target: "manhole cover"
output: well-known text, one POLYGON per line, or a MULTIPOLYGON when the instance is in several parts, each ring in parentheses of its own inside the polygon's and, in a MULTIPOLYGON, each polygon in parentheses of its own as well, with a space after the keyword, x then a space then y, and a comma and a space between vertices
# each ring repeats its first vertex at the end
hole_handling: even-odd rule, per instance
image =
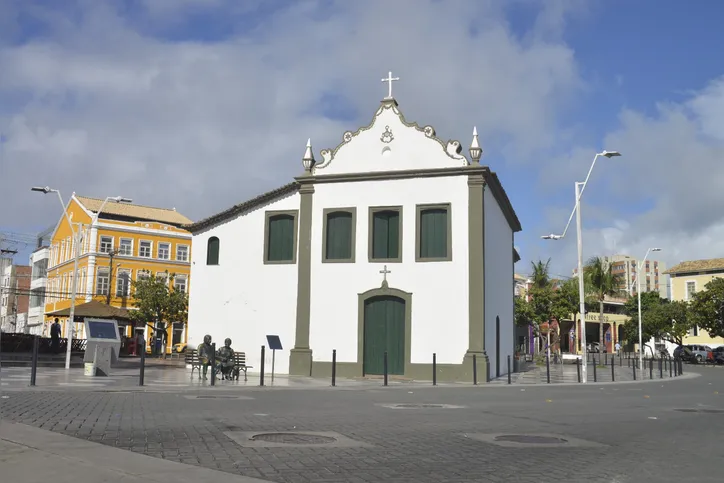
POLYGON ((441 404, 395 404, 395 407, 402 408, 442 408, 446 407, 445 405, 441 404))
POLYGON ((461 406, 449 404, 420 403, 391 403, 389 404, 377 404, 377 405, 388 408, 395 409, 457 409, 464 408, 464 406, 461 406))
POLYGON ((495 441, 504 442, 509 442, 527 444, 556 444, 567 443, 566 439, 555 437, 528 435, 503 435, 495 437, 495 441))
POLYGON ((316 435, 296 433, 262 433, 264 434, 253 435, 250 439, 254 441, 262 441, 266 442, 287 444, 294 445, 302 445, 306 444, 313 445, 334 443, 336 439, 332 437, 316 435))

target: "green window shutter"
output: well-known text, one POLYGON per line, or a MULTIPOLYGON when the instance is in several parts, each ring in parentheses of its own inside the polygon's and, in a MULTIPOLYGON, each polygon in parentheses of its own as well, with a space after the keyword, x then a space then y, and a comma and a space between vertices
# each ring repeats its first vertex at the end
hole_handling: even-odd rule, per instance
POLYGON ((399 212, 393 211, 381 211, 373 214, 373 238, 372 259, 391 259, 399 257, 399 243, 400 237, 399 212))
POLYGON ((268 261, 292 261, 294 258, 294 217, 291 215, 283 214, 269 217, 267 240, 267 255, 268 261))
POLYGON ((207 243, 207 265, 219 265, 219 255, 220 243, 219 238, 215 237, 210 237, 207 243))
POLYGON ((444 258, 448 256, 447 238, 448 240, 447 232, 448 224, 447 220, 448 214, 447 210, 443 208, 437 208, 420 211, 420 254, 420 258, 444 258))
POLYGON ((352 221, 353 217, 351 213, 347 212, 332 212, 327 215, 326 251, 325 255, 326 259, 333 260, 346 260, 352 258, 352 221))

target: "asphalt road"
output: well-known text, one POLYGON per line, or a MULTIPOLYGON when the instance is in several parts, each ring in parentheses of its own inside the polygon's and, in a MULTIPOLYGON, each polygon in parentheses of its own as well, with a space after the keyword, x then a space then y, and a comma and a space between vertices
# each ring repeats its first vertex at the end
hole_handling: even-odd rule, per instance
POLYGON ((634 383, 590 385, 439 387, 417 386, 292 389, 242 387, 232 392, 208 388, 192 392, 112 392, 85 390, 45 391, 12 391, 0 402, 5 419, 165 459, 202 466, 276 482, 538 482, 721 482, 724 457, 724 370, 715 368, 687 368, 687 372, 698 372, 701 377, 634 383), (537 435, 554 435, 567 441, 521 446, 495 441, 496 435, 537 435), (285 444, 276 436, 269 437, 277 443, 270 448, 264 441, 249 441, 250 433, 295 432, 304 434, 285 444), (390 404, 433 404, 453 407, 390 408, 390 404), (338 440, 329 444, 309 434, 321 432, 338 440), (199 395, 223 398, 195 398, 199 395))

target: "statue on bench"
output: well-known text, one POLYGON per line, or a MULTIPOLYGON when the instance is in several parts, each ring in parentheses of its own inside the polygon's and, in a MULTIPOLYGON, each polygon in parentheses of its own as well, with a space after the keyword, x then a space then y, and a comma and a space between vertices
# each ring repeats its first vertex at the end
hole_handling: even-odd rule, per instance
POLYGON ((219 369, 222 375, 222 380, 226 379, 231 380, 233 371, 235 367, 235 355, 234 351, 231 347, 232 342, 230 338, 226 338, 224 342, 224 346, 217 351, 219 369))
POLYGON ((203 370, 203 379, 206 380, 208 368, 211 364, 211 362, 213 351, 211 344, 212 339, 210 335, 204 335, 203 343, 199 345, 197 350, 199 362, 203 370))

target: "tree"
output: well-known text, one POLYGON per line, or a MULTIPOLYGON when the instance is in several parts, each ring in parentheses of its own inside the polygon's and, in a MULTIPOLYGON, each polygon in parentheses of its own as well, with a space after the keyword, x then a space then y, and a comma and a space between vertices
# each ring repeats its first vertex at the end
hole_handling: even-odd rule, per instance
POLYGON ((707 331, 711 337, 724 337, 724 279, 720 278, 716 278, 706 284, 705 290, 694 293, 690 306, 690 313, 693 327, 695 325, 707 331))
MULTIPOLYGON (((134 304, 137 310, 131 311, 131 316, 136 324, 149 325, 154 331, 154 340, 165 336, 169 326, 175 322, 181 322, 186 323, 188 318, 188 299, 187 294, 168 287, 168 278, 158 277, 146 277, 132 282, 134 304)), ((155 353, 155 342, 152 346, 152 353, 155 353)), ((172 279, 175 274, 171 274, 172 279)))
MULTIPOLYGON (((643 292, 641 296, 641 312, 642 340, 646 341, 652 338, 659 338, 680 345, 692 325, 688 304, 684 302, 675 301, 671 302, 667 299, 661 298, 658 292, 643 292)), ((630 297, 624 305, 624 311, 630 318, 624 326, 625 339, 638 341, 638 297, 630 297)))
POLYGON ((551 309, 552 316, 560 320, 566 319, 573 314, 574 318, 579 308, 579 288, 577 279, 572 278, 561 283, 553 293, 551 309))
POLYGON ((525 299, 516 296, 514 299, 514 320, 516 325, 523 326, 527 326, 531 324, 534 319, 534 315, 530 305, 525 299))
POLYGON ((604 345, 603 313, 605 296, 619 295, 621 285, 624 283, 622 277, 612 271, 613 266, 606 259, 597 256, 589 259, 584 268, 584 276, 586 280, 586 284, 589 289, 591 296, 595 297, 599 305, 599 342, 604 345))

